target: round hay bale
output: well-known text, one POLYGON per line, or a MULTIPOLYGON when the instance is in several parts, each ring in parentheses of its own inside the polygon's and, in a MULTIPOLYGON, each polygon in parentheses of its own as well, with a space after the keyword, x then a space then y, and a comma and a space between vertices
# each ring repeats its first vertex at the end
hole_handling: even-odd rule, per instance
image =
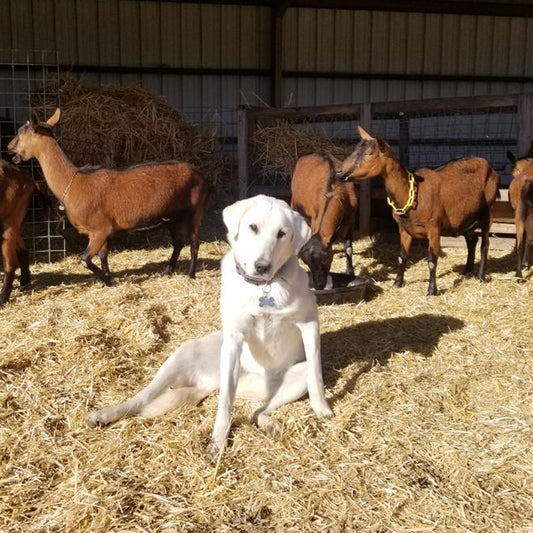
POLYGON ((312 128, 310 124, 297 125, 281 119, 273 125, 259 125, 252 138, 254 146, 254 165, 264 177, 277 179, 289 184, 293 169, 299 157, 314 152, 320 152, 329 154, 341 159, 346 158, 353 150, 352 146, 343 145, 342 141, 328 137, 325 133, 312 128))
MULTIPOLYGON (((231 190, 230 162, 221 147, 217 137, 203 131, 191 122, 180 112, 169 105, 163 97, 137 85, 120 86, 114 85, 93 89, 86 89, 74 75, 68 75, 62 83, 61 145, 73 163, 79 166, 88 165, 98 165, 110 168, 124 168, 144 162, 176 160, 190 163, 199 170, 213 187, 231 190)), ((43 116, 56 106, 55 101, 37 96, 32 100, 33 108, 39 110, 43 116)))

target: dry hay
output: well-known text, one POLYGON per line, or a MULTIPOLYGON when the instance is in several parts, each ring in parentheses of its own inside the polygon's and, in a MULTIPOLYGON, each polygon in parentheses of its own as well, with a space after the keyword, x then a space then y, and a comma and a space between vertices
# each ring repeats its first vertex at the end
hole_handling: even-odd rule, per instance
POLYGON ((345 158, 352 152, 353 147, 340 144, 340 141, 328 137, 325 132, 321 132, 311 128, 309 124, 300 126, 281 119, 273 125, 259 125, 252 137, 252 141, 254 145, 254 164, 263 176, 273 178, 282 178, 288 183, 298 158, 309 153, 318 152, 329 154, 341 159, 345 158))
MULTIPOLYGON (((257 403, 237 401, 229 447, 218 465, 206 461, 203 452, 213 424, 217 398, 212 396, 199 406, 148 421, 136 417, 96 431, 85 427, 87 411, 121 401, 146 384, 171 351, 182 342, 218 327, 219 260, 228 246, 220 241, 201 244, 198 279, 188 280, 183 259, 180 273, 172 277, 160 276, 169 248, 113 253, 109 259, 118 281, 116 288, 101 287, 72 256, 54 265, 34 265, 35 291, 18 295, 1 311, 0 380, 0 531, 5 532, 70 531, 219 531, 224 532, 379 531, 507 531, 532 531, 533 463, 533 387, 531 317, 533 278, 520 285, 513 280, 514 257, 496 251, 489 253, 490 282, 481 286, 475 279, 461 280, 456 270, 464 262, 466 250, 451 250, 438 262, 440 297, 425 297, 428 273, 423 250, 407 270, 405 288, 392 290, 397 247, 366 240, 355 244, 354 265, 374 277, 379 288, 369 302, 357 306, 349 304, 320 308, 326 387, 336 417, 325 421, 313 415, 306 399, 284 407, 274 415, 285 426, 282 438, 273 442, 248 422, 257 403)), ((343 262, 339 247, 335 263, 338 271, 343 262)))
MULTIPOLYGON (((122 168, 149 161, 177 160, 187 162, 195 166, 211 185, 228 190, 231 188, 229 162, 221 147, 217 137, 203 131, 177 110, 170 106, 163 97, 137 85, 111 85, 93 89, 84 88, 75 76, 69 74, 62 83, 61 145, 75 165, 98 165, 110 168, 122 168)), ((42 89, 37 89, 32 100, 33 108, 44 114, 44 109, 50 110, 55 107, 55 101, 42 100, 42 89)))

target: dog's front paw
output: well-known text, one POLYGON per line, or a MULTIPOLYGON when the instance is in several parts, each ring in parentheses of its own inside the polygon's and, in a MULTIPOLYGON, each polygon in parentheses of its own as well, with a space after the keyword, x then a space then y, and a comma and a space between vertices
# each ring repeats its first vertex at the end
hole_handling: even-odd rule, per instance
POLYGON ((206 448, 205 453, 206 457, 209 461, 213 461, 217 459, 219 455, 222 451, 224 447, 224 444, 219 445, 218 443, 213 440, 211 440, 206 448))
POLYGON ((256 415, 254 415, 253 419, 257 426, 268 436, 272 438, 277 439, 281 437, 282 433, 282 425, 277 421, 269 416, 264 414, 259 413, 256 415))
POLYGON ((332 418, 334 415, 334 413, 326 402, 322 403, 318 404, 320 405, 312 405, 313 410, 318 416, 326 418, 332 418))

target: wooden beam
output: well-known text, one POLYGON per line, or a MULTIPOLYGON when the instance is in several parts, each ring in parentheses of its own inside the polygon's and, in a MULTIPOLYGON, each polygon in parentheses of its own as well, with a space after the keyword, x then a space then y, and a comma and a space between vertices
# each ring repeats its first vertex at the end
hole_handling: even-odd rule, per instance
MULTIPOLYGON (((526 18, 533 17, 533 6, 529 0, 501 0, 497 1, 467 0, 293 0, 290 7, 329 9, 345 9, 355 11, 393 11, 405 13, 439 13, 457 15, 486 15, 496 17, 517 17, 526 18)), ((167 2, 173 2, 183 4, 206 4, 252 6, 265 6, 273 8, 280 4, 279 0, 163 0, 167 2)), ((161 0, 135 0, 139 2, 158 2, 161 0)))
POLYGON ((524 0, 520 2, 501 1, 443 0, 323 0, 294 0, 293 7, 317 8, 398 12, 434 13, 439 14, 482 15, 512 17, 533 17, 533 6, 529 0, 524 0))
POLYGON ((247 197, 248 191, 248 186, 250 167, 249 138, 249 117, 245 108, 238 108, 238 146, 237 150, 238 154, 238 198, 243 199, 247 197))
MULTIPOLYGON (((293 0, 290 7, 374 11, 397 12, 409 12, 424 13, 497 16, 526 18, 533 17, 533 6, 530 0, 508 0, 492 1, 470 0, 293 0)), ((168 2, 200 4, 264 6, 275 8, 279 0, 164 0, 168 2)), ((155 2, 160 0, 135 0, 139 2, 155 2)))
POLYGON ((533 139, 533 94, 524 94, 519 96, 518 107, 518 130, 517 134, 518 140, 517 146, 518 150, 518 157, 526 156, 532 145, 533 139))
POLYGON ((283 51, 283 14, 279 15, 277 9, 272 9, 272 32, 271 39, 272 43, 271 50, 271 64, 272 68, 271 79, 271 102, 274 107, 282 107, 282 73, 283 51))
MULTIPOLYGON (((359 183, 359 233, 361 237, 370 235, 371 231, 371 209, 372 187, 372 179, 367 179, 359 183)), ((363 128, 370 132, 372 128, 372 103, 361 104, 360 122, 363 128)))

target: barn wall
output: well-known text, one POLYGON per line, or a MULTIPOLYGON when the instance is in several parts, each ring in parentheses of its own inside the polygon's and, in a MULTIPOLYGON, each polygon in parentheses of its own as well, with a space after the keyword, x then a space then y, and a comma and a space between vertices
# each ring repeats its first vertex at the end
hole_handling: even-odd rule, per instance
MULTIPOLYGON (((92 85, 137 82, 167 96, 170 102, 178 107, 203 111, 216 108, 232 108, 241 103, 257 104, 270 101, 270 9, 265 7, 202 5, 130 0, 4 0, 0 26, 0 49, 58 49, 61 64, 109 67, 112 72, 84 74, 83 78, 92 85), (162 67, 252 69, 265 71, 251 75, 128 73, 113 72, 113 67, 162 67)), ((476 76, 533 76, 533 19, 502 17, 395 13, 289 8, 285 14, 283 68, 287 71, 354 73, 385 75, 465 75, 464 81, 433 81, 306 78, 288 77, 284 79, 283 97, 285 105, 305 105, 428 98, 442 96, 514 93, 533 90, 533 84, 476 81, 476 76)))

